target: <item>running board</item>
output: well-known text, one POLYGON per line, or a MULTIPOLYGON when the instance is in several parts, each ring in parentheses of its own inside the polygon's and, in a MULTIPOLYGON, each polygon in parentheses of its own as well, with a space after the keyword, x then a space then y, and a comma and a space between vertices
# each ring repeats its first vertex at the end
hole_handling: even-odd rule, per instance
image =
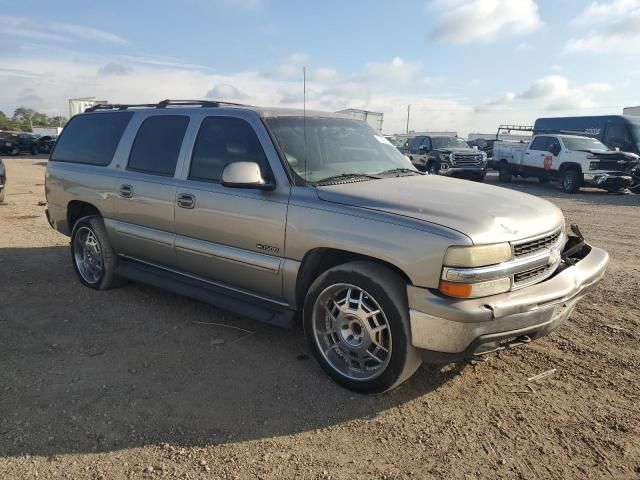
POLYGON ((243 316, 278 327, 291 328, 294 324, 293 320, 296 312, 280 305, 235 291, 230 290, 156 267, 120 257, 115 273, 130 280, 150 285, 201 301, 229 311, 238 315, 243 316))

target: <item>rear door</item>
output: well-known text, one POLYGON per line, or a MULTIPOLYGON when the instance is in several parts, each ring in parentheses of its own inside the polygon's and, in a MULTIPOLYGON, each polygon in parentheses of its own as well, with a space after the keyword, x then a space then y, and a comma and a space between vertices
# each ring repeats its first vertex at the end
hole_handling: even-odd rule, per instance
POLYGON ((179 269, 214 282, 273 299, 282 299, 285 231, 290 184, 278 180, 275 190, 270 191, 224 187, 221 183, 222 171, 227 164, 238 161, 251 161, 259 164, 263 178, 275 180, 271 166, 280 161, 264 126, 252 111, 233 114, 205 113, 195 135, 195 141, 177 190, 177 202, 175 212, 176 238, 176 252, 179 269))
POLYGON ((190 118, 187 114, 150 114, 137 119, 139 126, 131 145, 129 156, 116 180, 115 187, 114 217, 107 226, 114 236, 114 243, 117 251, 131 257, 161 266, 172 267, 176 265, 175 246, 174 207, 176 200, 176 169, 182 150, 183 140, 190 118))

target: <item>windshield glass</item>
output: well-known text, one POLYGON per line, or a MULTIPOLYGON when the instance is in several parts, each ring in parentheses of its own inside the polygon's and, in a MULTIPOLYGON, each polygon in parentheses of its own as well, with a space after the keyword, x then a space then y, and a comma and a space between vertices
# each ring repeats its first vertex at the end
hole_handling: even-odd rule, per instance
POLYGON ((603 143, 596 139, 584 137, 561 137, 562 140, 565 146, 568 150, 578 151, 585 150, 609 150, 603 143))
POLYGON ((456 137, 432 137, 433 149, 450 148, 470 148, 466 141, 460 138, 456 137))
POLYGON ((404 156, 386 139, 365 123, 357 120, 334 118, 306 117, 306 127, 303 117, 284 116, 267 118, 266 121, 293 171, 303 180, 314 183, 324 179, 344 174, 373 175, 390 170, 399 169, 415 170, 408 158, 404 156))
POLYGON ((632 133, 634 143, 635 143, 638 152, 640 152, 640 125, 630 125, 631 135, 632 133))

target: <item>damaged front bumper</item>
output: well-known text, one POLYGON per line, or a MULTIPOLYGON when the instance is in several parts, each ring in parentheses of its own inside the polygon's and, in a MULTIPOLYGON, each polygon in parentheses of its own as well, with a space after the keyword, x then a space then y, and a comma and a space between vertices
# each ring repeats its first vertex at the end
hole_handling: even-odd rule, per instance
POLYGON ((604 250, 584 244, 575 261, 571 259, 565 260, 554 276, 540 283, 522 289, 484 298, 468 299, 453 299, 433 290, 408 286, 408 295, 412 341, 414 346, 423 350, 424 360, 435 362, 449 362, 500 349, 521 344, 548 334, 563 324, 571 314, 577 302, 596 286, 603 276, 610 257, 604 250))
POLYGON ((625 172, 590 172, 584 174, 584 181, 586 185, 603 188, 614 191, 629 189, 633 182, 633 175, 625 172))

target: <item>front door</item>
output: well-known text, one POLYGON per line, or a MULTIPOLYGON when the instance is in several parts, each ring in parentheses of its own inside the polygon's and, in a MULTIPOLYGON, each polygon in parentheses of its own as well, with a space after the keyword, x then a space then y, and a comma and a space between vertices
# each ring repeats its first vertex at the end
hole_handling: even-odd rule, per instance
POLYGON ((549 149, 551 137, 543 136, 537 136, 531 144, 528 150, 526 150, 524 154, 523 165, 527 167, 539 169, 544 169, 545 163, 545 158, 550 155, 549 149))
POLYGON ((116 179, 115 188, 114 218, 105 222, 113 237, 114 247, 118 252, 137 259, 150 262, 159 266, 174 267, 176 263, 174 244, 175 240, 174 209, 176 198, 176 179, 174 178, 183 140, 190 118, 184 115, 152 115, 142 121, 134 140, 126 167, 116 179))
POLYGON ((283 261, 287 207, 290 189, 288 185, 276 185, 276 190, 270 191, 224 187, 220 182, 223 168, 234 161, 251 161, 259 164, 264 178, 272 178, 271 170, 255 128, 264 128, 260 124, 252 125, 249 120, 227 116, 205 116, 202 121, 194 145, 188 170, 177 189, 177 202, 175 210, 176 252, 179 269, 217 283, 275 299, 282 299, 283 261))

